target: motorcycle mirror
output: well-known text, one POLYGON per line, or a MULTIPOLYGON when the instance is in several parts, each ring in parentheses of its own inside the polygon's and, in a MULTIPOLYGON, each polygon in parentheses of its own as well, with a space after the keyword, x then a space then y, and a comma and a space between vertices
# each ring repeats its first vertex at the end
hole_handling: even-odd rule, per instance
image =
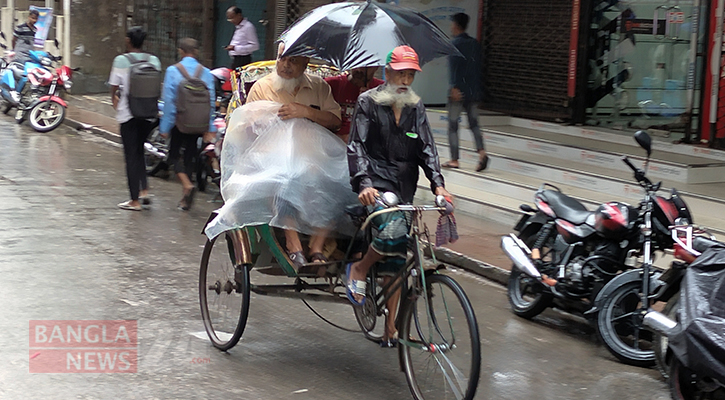
POLYGON ((57 50, 58 48, 59 50, 59 43, 57 39, 54 39, 54 44, 57 50))
POLYGON ((0 32, 0 37, 2 37, 2 39, 6 39, 6 37, 4 33, 5 32, 0 32))
POLYGON ((0 44, 0 47, 4 48, 2 49, 7 49, 7 46, 4 44, 0 44))
POLYGON ((652 140, 645 130, 640 130, 635 133, 634 137, 637 142, 642 148, 646 150, 648 159, 651 154, 652 150, 652 140))

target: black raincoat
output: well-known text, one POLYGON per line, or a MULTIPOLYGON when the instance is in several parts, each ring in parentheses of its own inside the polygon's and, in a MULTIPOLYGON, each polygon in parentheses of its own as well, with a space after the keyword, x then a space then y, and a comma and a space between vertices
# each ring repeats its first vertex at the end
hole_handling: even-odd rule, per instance
POLYGON ((430 182, 432 192, 438 187, 444 187, 444 180, 440 170, 440 164, 434 141, 422 102, 414 106, 407 106, 402 110, 400 123, 396 124, 392 107, 380 105, 373 102, 369 94, 376 90, 381 90, 387 85, 383 85, 359 96, 352 121, 347 153, 352 189, 359 194, 364 188, 373 187, 383 192, 390 191, 396 194, 405 203, 412 203, 416 189, 419 175, 420 166, 430 182))

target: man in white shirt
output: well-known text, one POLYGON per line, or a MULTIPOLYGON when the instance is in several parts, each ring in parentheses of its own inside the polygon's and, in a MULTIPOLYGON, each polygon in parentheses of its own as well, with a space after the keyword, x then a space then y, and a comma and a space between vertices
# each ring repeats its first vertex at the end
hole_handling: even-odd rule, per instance
MULTIPOLYGON (((144 142, 153 128, 153 120, 133 117, 128 101, 129 75, 131 60, 123 53, 115 58, 113 64, 109 80, 112 103, 116 113, 116 118, 120 125, 121 136, 125 155, 128 183, 131 199, 118 205, 122 210, 141 211, 142 203, 146 205, 150 204, 144 156, 144 142)), ((143 52, 142 47, 147 33, 140 27, 133 27, 127 32, 126 39, 127 54, 131 54, 132 58, 147 60, 151 63, 160 71, 161 63, 157 57, 143 52)))
POLYGON ((225 47, 232 59, 231 69, 242 67, 252 62, 251 54, 255 51, 259 49, 259 44, 255 27, 248 19, 244 17, 241 8, 234 6, 228 9, 226 14, 227 20, 235 26, 235 32, 229 45, 225 47))

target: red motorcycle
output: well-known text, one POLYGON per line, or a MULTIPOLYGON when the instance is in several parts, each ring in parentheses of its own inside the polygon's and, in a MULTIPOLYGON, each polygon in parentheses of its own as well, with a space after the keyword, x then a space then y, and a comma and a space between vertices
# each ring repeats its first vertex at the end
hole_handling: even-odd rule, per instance
POLYGON ((62 91, 71 89, 72 83, 72 76, 74 69, 64 65, 56 68, 52 66, 53 62, 61 61, 61 58, 49 54, 41 59, 40 66, 32 69, 28 73, 29 90, 23 94, 15 119, 20 123, 27 118, 30 124, 36 131, 47 132, 56 128, 64 121, 67 107, 67 103, 62 99, 62 91))

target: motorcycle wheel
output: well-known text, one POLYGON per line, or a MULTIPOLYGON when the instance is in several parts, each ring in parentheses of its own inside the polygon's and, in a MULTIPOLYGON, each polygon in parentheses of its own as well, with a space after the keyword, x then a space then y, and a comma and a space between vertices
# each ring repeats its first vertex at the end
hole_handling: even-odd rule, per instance
POLYGON ((655 354, 653 340, 654 334, 643 326, 639 310, 641 306, 641 282, 635 281, 623 285, 614 290, 611 295, 606 298, 598 314, 597 329, 600 337, 608 350, 623 363, 641 367, 649 367, 655 364, 655 354))
MULTIPOLYGON (((149 176, 156 176, 163 172, 168 174, 168 166, 165 162, 165 158, 160 158, 146 150, 144 152, 144 156, 147 174, 149 176)), ((158 127, 155 127, 148 137, 146 141, 153 146, 163 152, 167 154, 170 141, 170 138, 163 138, 158 127)))
MULTIPOLYGON (((664 378, 668 379, 671 366, 670 364, 671 360, 668 354, 668 340, 667 336, 655 332, 654 342, 655 356, 655 360, 657 368, 664 378)), ((664 315, 673 320, 678 320, 677 316, 679 308, 679 293, 677 293, 668 301, 662 312, 664 315)))
POLYGON ((669 377, 668 382, 672 400, 698 400, 702 399, 719 400, 725 400, 725 388, 711 380, 707 381, 702 379, 698 379, 694 374, 681 364, 677 358, 673 357, 670 364, 669 377))
MULTIPOLYGON (((523 318, 530 319, 538 315, 551 305, 553 297, 550 293, 544 292, 540 284, 517 268, 516 266, 512 266, 507 288, 508 299, 514 314, 523 318)), ((536 236, 520 237, 529 248, 535 242, 536 236)), ((542 251, 543 255, 547 251, 542 251)))
POLYGON ((65 120, 66 109, 61 104, 54 101, 45 101, 36 105, 30 110, 28 118, 31 126, 38 132, 48 132, 57 128, 65 120))

